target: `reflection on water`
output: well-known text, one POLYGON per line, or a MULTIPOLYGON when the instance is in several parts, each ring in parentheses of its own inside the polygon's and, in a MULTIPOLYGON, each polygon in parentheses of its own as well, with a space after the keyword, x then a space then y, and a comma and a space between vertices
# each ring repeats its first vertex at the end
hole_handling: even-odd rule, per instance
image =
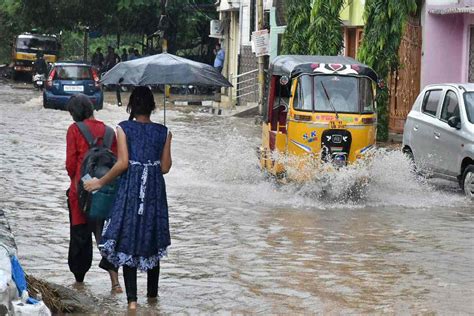
MULTIPOLYGON (((379 151, 370 166, 352 168, 332 174, 323 182, 316 181, 302 185, 279 185, 267 179, 257 168, 255 149, 259 143, 259 130, 250 119, 224 118, 201 113, 172 110, 167 116, 173 135, 173 169, 166 179, 168 187, 172 241, 169 257, 163 261, 159 301, 150 305, 145 298, 145 274, 139 278, 139 301, 142 311, 209 313, 227 311, 239 313, 387 313, 408 314, 415 313, 466 314, 474 312, 474 247, 473 243, 474 211, 453 183, 420 181, 410 171, 408 161, 398 152, 379 151), (370 178, 361 199, 344 198, 337 194, 357 174, 370 178)), ((0 85, 0 206, 6 211, 17 239, 20 256, 27 272, 73 288, 73 277, 67 268, 68 222, 64 192, 69 183, 64 167, 66 130, 71 121, 68 112, 41 109, 41 96, 32 91, 14 90, 0 85)), ((98 257, 96 252, 94 266, 86 277, 85 285, 79 290, 97 297, 103 310, 122 311, 126 304, 125 295, 110 295, 108 276, 97 267, 98 257)), ((128 117, 124 109, 107 105, 95 116, 113 126, 128 117)), ((153 118, 160 120, 163 112, 157 112, 153 118)))

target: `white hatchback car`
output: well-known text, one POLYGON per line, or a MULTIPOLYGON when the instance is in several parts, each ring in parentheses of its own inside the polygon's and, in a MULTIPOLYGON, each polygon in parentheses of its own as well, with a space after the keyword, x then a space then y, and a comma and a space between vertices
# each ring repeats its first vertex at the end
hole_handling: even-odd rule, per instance
POLYGON ((474 200, 474 84, 438 84, 427 86, 417 98, 406 120, 403 137, 403 150, 414 160, 417 170, 427 171, 435 176, 457 181, 468 197, 474 200))

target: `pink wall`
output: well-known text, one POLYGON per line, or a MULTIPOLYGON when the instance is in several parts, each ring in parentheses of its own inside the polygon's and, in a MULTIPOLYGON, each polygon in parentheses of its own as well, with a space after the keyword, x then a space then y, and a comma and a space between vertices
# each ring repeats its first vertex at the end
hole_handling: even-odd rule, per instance
POLYGON ((469 43, 469 24, 474 22, 471 15, 463 14, 457 14, 437 15, 428 13, 425 9, 424 24, 422 25, 423 39, 423 48, 421 66, 421 88, 424 88, 428 84, 448 82, 465 82, 467 79, 467 54, 466 50, 469 43))

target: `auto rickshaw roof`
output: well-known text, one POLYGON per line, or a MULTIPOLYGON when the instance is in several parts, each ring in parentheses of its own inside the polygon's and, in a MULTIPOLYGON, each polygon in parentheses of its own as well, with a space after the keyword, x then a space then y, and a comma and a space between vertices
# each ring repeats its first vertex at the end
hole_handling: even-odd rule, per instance
POLYGON ((343 56, 322 56, 300 55, 282 55, 277 57, 276 57, 270 66, 270 71, 272 75, 284 76, 285 75, 291 78, 304 74, 329 74, 352 75, 365 76, 376 82, 377 82, 378 77, 374 70, 368 66, 352 58, 343 56))

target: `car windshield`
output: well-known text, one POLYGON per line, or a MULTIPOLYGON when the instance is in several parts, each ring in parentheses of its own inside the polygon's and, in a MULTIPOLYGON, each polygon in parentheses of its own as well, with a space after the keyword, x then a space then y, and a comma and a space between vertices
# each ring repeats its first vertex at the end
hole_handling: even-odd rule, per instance
POLYGON ((58 51, 58 44, 56 39, 52 38, 45 38, 47 37, 39 38, 34 37, 32 38, 21 38, 21 37, 17 39, 16 47, 19 49, 38 51, 42 51, 50 53, 54 53, 58 51))
POLYGON ((53 80, 92 80, 91 68, 87 66, 57 66, 53 80))
POLYGON ((371 113, 374 111, 373 104, 373 93, 370 79, 357 77, 334 75, 324 75, 316 76, 304 75, 299 78, 298 97, 298 101, 295 105, 295 109, 320 112, 334 112, 335 108, 337 112, 346 113, 371 113))
POLYGON ((467 92, 465 93, 464 94, 464 100, 467 116, 469 121, 474 124, 474 92, 467 92))

